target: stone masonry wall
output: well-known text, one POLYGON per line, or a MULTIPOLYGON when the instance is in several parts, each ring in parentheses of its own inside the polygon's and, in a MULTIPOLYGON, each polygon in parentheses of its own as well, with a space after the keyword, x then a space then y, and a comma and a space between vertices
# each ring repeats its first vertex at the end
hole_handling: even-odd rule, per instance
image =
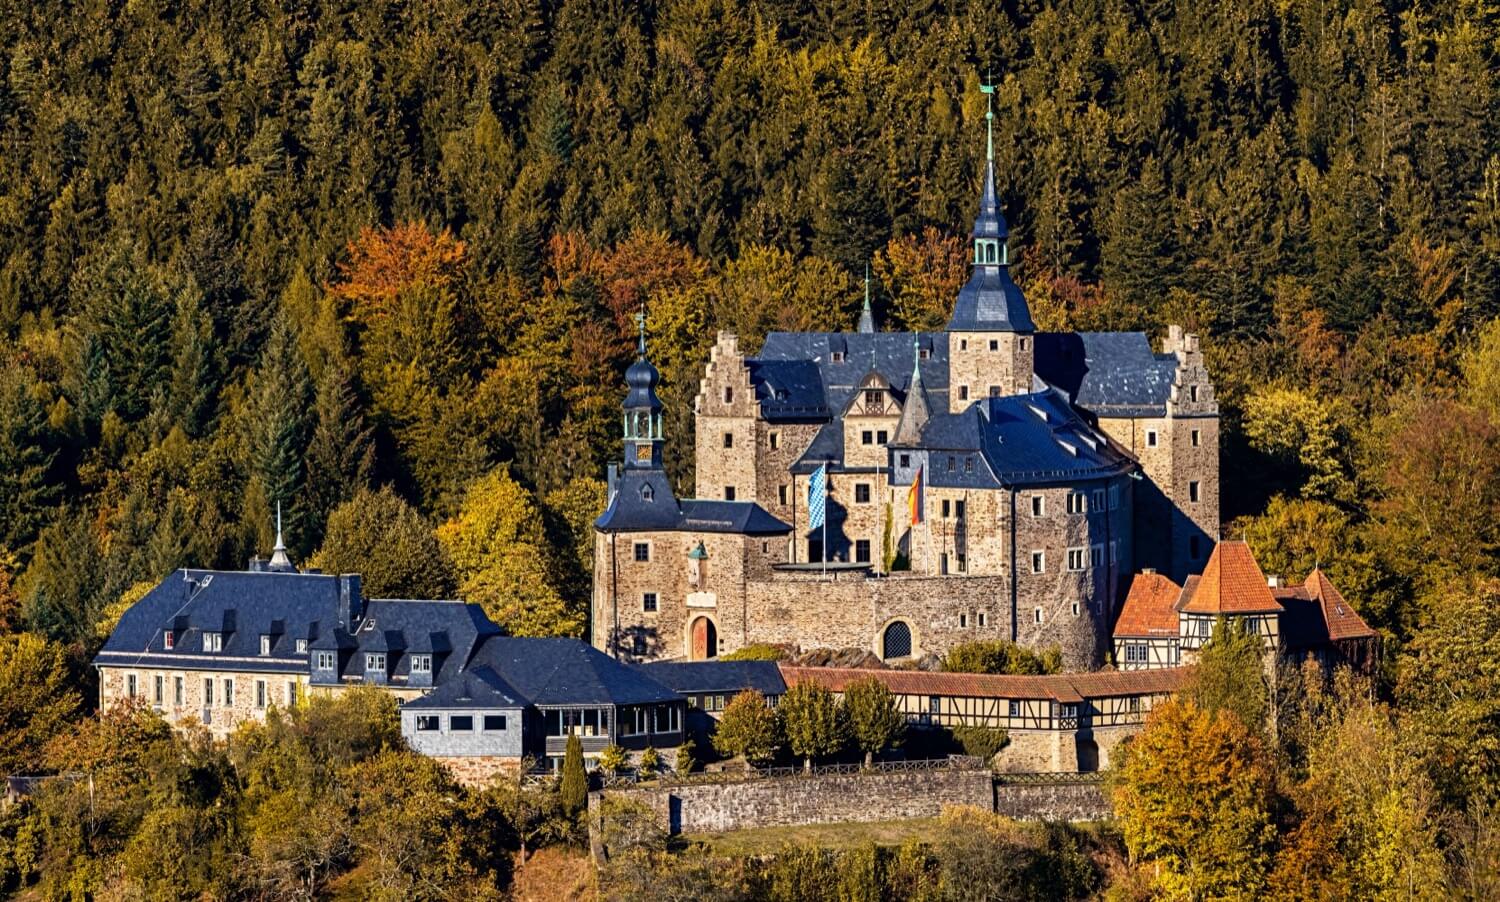
POLYGON ((1031 336, 1021 336, 1014 333, 985 332, 979 333, 955 332, 948 335, 949 353, 949 412, 958 413, 966 409, 975 401, 989 396, 991 386, 998 388, 1001 395, 1006 396, 1030 392, 1034 367, 1034 343, 1031 336), (961 398, 961 386, 968 386, 968 399, 961 398), (990 342, 996 343, 996 350, 990 350, 990 342))
MULTIPOLYGON (((688 783, 604 791, 638 801, 655 810, 671 834, 719 832, 746 828, 836 822, 864 822, 936 816, 948 806, 970 806, 992 811, 994 803, 993 777, 988 770, 932 771, 804 776, 748 780, 736 783, 688 783)), ((590 821, 596 825, 602 792, 594 792, 589 799, 590 821)))
POLYGON ((725 487, 733 486, 736 501, 760 501, 757 458, 760 435, 757 422, 760 409, 735 335, 721 332, 712 350, 695 402, 695 495, 702 499, 725 499, 725 487), (732 436, 732 446, 725 447, 725 434, 732 436))
POLYGON ((109 666, 100 668, 100 709, 107 710, 127 699, 127 679, 129 674, 136 674, 136 694, 144 703, 157 709, 170 724, 201 724, 216 738, 225 738, 241 722, 247 720, 263 721, 267 708, 274 706, 284 708, 295 700, 288 697, 288 684, 295 684, 297 697, 305 697, 308 691, 307 674, 284 674, 251 672, 168 669, 150 667, 130 668, 109 666), (212 681, 213 704, 205 705, 204 680, 212 681), (264 706, 258 704, 257 681, 266 683, 264 706), (182 680, 182 704, 176 704, 176 682, 182 680), (225 703, 225 682, 232 684, 232 701, 225 703), (162 696, 158 701, 155 691, 158 675, 162 681, 162 696), (203 716, 205 711, 209 714, 206 723, 203 716))
POLYGON ((1089 782, 1050 784, 1007 784, 1003 782, 995 788, 995 812, 1004 816, 1020 820, 1048 820, 1093 821, 1104 820, 1112 817, 1112 810, 1101 783, 1089 782))

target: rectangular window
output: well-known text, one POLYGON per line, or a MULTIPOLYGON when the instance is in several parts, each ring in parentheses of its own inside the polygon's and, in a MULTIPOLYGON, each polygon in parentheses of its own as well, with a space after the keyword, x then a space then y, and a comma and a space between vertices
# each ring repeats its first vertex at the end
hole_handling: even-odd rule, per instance
POLYGON ((431 673, 432 664, 431 655, 413 655, 410 669, 412 673, 431 673))
POLYGON ((1040 625, 1043 621, 1043 609, 1040 607, 1035 607, 1033 612, 1034 616, 1034 622, 1040 625))
POLYGON ((788 489, 789 488, 783 484, 778 486, 778 503, 783 506, 787 505, 788 489))
POLYGON ((870 501, 870 485, 865 483, 856 483, 854 489, 854 499, 857 504, 868 504, 870 501))
POLYGON ((295 651, 299 654, 306 653, 308 649, 308 640, 304 638, 300 638, 295 641, 295 651))
POLYGON ((1156 430, 1147 430, 1146 435, 1146 446, 1153 448, 1158 446, 1158 434, 1156 430))
POLYGON ((877 444, 884 445, 888 442, 888 432, 885 430, 877 430, 876 438, 877 444))
POLYGON ((365 668, 366 672, 384 672, 386 668, 386 655, 382 653, 372 653, 366 655, 365 668))
POLYGON ((436 715, 418 715, 415 720, 416 730, 420 732, 435 732, 439 730, 440 718, 436 715))
POLYGON ((506 722, 506 717, 503 715, 487 715, 483 715, 483 729, 488 732, 502 732, 507 729, 506 722))
POLYGON ((874 433, 870 430, 863 430, 861 434, 861 445, 872 445, 874 441, 874 433))
POLYGON ((272 636, 263 633, 260 637, 260 655, 267 656, 271 653, 272 641, 272 636))
POLYGON ((1101 511, 1105 509, 1105 489, 1095 489, 1092 493, 1092 509, 1096 511, 1101 511))
POLYGON ((865 392, 865 403, 866 407, 882 408, 884 400, 884 392, 879 389, 867 389, 865 392))
POLYGON ((960 520, 965 519, 965 508, 966 504, 965 501, 960 499, 955 501, 955 517, 960 520))
POLYGON ((965 613, 959 613, 959 624, 960 628, 967 628, 968 624, 968 615, 965 613))
POLYGON ((1044 496, 1034 494, 1031 498, 1031 512, 1033 517, 1041 517, 1045 515, 1045 500, 1044 496))
POLYGON ((288 708, 295 707, 298 697, 298 685, 296 681, 287 681, 285 688, 285 702, 288 708))
POLYGON ((993 339, 989 341, 989 350, 993 352, 994 351, 998 351, 999 347, 999 341, 993 339))
POLYGON ((185 688, 185 683, 184 678, 179 675, 174 678, 174 704, 180 706, 184 704, 185 688))
POLYGON ((449 720, 449 728, 450 732, 471 732, 473 729, 473 719, 472 715, 450 715, 449 720))
POLYGON ((1199 401, 1199 386, 1195 385, 1189 386, 1190 401, 1195 402, 1199 401))
POLYGON ((649 562, 650 558, 650 544, 645 542, 635 542, 633 548, 633 554, 635 562, 649 562))
POLYGON ((1071 612, 1072 616, 1077 617, 1081 615, 1081 603, 1075 600, 1071 604, 1071 612))
POLYGON ((1200 501, 1200 483, 1197 481, 1190 481, 1189 486, 1189 498, 1190 502, 1196 503, 1200 501))
POLYGON ((726 486, 724 489, 724 500, 729 501, 736 501, 736 488, 733 486, 726 486))
POLYGON ((973 457, 965 457, 965 473, 972 473, 974 469, 973 457))
POLYGON ((966 401, 969 397, 969 388, 966 384, 959 386, 959 400, 966 401))
POLYGON ((212 679, 203 679, 203 707, 212 707, 214 703, 214 683, 212 679))
POLYGON ((725 432, 723 435, 723 447, 727 449, 733 449, 733 434, 729 432, 725 432))
POLYGON ((1083 493, 1077 492, 1070 492, 1067 496, 1066 505, 1067 513, 1076 515, 1086 513, 1087 507, 1086 497, 1083 493))
POLYGON ((960 350, 967 350, 967 339, 960 339, 960 350))
POLYGON ((267 707, 268 701, 267 683, 263 680, 256 680, 255 687, 256 685, 255 705, 257 709, 263 710, 267 707))
POLYGON ((726 405, 733 403, 734 392, 732 387, 726 386, 723 390, 723 398, 726 405))
POLYGON ((319 671, 331 671, 335 669, 335 654, 331 652, 318 652, 316 659, 316 666, 319 671))
POLYGON ((175 643, 175 632, 170 630, 164 632, 163 639, 164 650, 173 650, 175 643))
POLYGON ((947 459, 947 472, 955 472, 956 468, 956 458, 950 455, 947 459))
POLYGON ((131 673, 126 675, 126 696, 129 698, 135 698, 138 693, 138 688, 137 684, 138 678, 136 674, 131 673))
POLYGON ((910 468, 910 454, 899 454, 898 463, 901 468, 910 468))
POLYGON ((162 675, 158 674, 153 677, 153 700, 156 705, 160 705, 164 704, 165 690, 165 679, 162 675))
POLYGON ((995 398, 1001 397, 1001 390, 999 386, 992 385, 988 387, 988 397, 995 398))
POLYGON ((1038 574, 1045 572, 1045 552, 1041 551, 1033 551, 1031 554, 1031 573, 1038 574))
POLYGON ((775 431, 768 432, 768 444, 770 449, 775 450, 779 448, 779 433, 775 431))
POLYGON ((1067 570, 1075 572, 1085 570, 1087 559, 1087 550, 1080 547, 1076 547, 1067 549, 1067 570))
POLYGON ((1193 429, 1190 433, 1190 442, 1193 447, 1199 447, 1201 444, 1201 431, 1197 429, 1193 429))
POLYGON ((1104 547, 1100 544, 1090 546, 1090 565, 1097 568, 1103 566, 1104 560, 1104 547))
POLYGON ((222 651, 223 634, 217 632, 203 633, 203 650, 206 652, 217 652, 222 651))
POLYGON ((645 592, 642 597, 642 609, 646 612, 656 612, 658 609, 658 595, 654 592, 645 592))
POLYGON ((831 354, 831 361, 834 363, 841 363, 844 359, 844 353, 840 351, 833 351, 831 354))
POLYGON ((941 714, 941 696, 933 695, 929 697, 929 713, 934 715, 941 714))
POLYGON ((871 560, 871 548, 869 540, 861 539, 855 541, 855 559, 857 563, 869 563, 871 560))
POLYGON ((941 515, 944 519, 950 517, 950 499, 942 499, 941 504, 941 515))
POLYGON ((1008 716, 1011 718, 1016 718, 1021 716, 1021 706, 1019 701, 1011 700, 1008 703, 1008 716))
POLYGON ((978 617, 978 625, 981 627, 987 627, 987 612, 979 612, 978 617))
POLYGON ((1118 564, 1118 540, 1111 540, 1109 544, 1109 561, 1111 565, 1118 564))
POLYGON ((1060 705, 1060 716, 1065 719, 1076 719, 1078 716, 1078 705, 1075 703, 1065 703, 1060 705))
POLYGON ((1117 510, 1119 502, 1119 487, 1111 485, 1108 491, 1108 505, 1110 510, 1117 510))
POLYGON ((963 573, 967 571, 966 560, 966 555, 962 553, 957 553, 956 556, 958 572, 963 573))
POLYGON ((234 703, 234 681, 231 679, 223 679, 223 691, 222 704, 226 707, 232 707, 234 703))

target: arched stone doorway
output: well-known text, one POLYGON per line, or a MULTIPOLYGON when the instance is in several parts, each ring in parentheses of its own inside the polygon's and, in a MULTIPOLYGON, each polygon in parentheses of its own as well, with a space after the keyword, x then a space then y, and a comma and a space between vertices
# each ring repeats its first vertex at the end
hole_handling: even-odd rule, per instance
POLYGON ((1095 772, 1099 770, 1099 751, 1097 743, 1091 738, 1078 737, 1076 741, 1076 750, 1078 771, 1084 773, 1095 772))
POLYGON ((690 641, 689 656, 691 660, 706 660, 717 656, 717 641, 716 628, 712 620, 706 616, 700 616, 693 621, 690 628, 690 641))
POLYGON ((912 653, 913 649, 912 633, 909 625, 903 621, 898 620, 889 624, 883 634, 881 648, 881 658, 886 659, 909 657, 912 653))

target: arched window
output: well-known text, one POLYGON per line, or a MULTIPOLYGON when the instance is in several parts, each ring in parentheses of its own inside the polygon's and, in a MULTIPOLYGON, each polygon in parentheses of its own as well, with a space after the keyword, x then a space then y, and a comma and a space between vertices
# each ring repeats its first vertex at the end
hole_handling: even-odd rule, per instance
POLYGON ((912 652, 912 637, 910 628, 904 621, 897 621, 890 624, 885 631, 882 644, 882 658, 888 659, 906 657, 910 656, 912 652))

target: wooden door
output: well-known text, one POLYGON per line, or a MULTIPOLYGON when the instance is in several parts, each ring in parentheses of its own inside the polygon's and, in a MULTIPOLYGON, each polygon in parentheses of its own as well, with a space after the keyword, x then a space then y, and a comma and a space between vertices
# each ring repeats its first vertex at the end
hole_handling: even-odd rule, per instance
POLYGON ((694 621, 691 632, 691 647, 690 656, 692 660, 704 660, 716 656, 716 632, 712 623, 707 617, 700 617, 694 621))

